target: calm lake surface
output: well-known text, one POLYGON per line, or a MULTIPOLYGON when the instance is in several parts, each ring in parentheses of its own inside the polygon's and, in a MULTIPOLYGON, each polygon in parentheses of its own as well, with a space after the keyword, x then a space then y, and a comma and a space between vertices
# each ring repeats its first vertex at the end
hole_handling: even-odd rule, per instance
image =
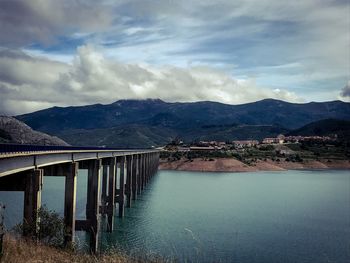
MULTIPOLYGON (((301 171, 238 173, 206 173, 167 171, 159 171, 131 209, 127 209, 123 219, 116 218, 116 229, 112 234, 102 233, 101 242, 103 251, 113 246, 123 249, 130 253, 153 253, 169 258, 175 258, 181 262, 241 262, 245 263, 264 262, 270 263, 277 262, 337 262, 341 263, 350 262, 350 171, 301 171)), ((62 213, 63 209, 63 178, 45 177, 43 197, 43 201, 50 208, 62 213)), ((7 203, 5 220, 9 228, 22 218, 23 193, 0 193, 0 202, 7 203)), ((84 218, 86 174, 80 173, 78 179, 78 218, 84 218)), ((82 232, 77 236, 83 245, 85 236, 82 232)))

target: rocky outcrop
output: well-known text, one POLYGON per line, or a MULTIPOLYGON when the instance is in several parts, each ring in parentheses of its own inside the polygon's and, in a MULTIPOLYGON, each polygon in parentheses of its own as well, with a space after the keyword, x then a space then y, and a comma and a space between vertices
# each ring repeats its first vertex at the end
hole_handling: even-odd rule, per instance
POLYGON ((28 144, 41 145, 64 146, 68 146, 68 144, 60 138, 46 134, 41 132, 35 131, 28 126, 24 123, 12 117, 4 116, 0 116, 0 143, 11 143, 28 144))

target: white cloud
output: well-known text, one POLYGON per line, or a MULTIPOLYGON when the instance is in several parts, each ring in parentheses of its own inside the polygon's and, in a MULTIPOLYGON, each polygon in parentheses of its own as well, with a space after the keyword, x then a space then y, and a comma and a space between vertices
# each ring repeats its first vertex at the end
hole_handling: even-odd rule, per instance
POLYGON ((185 67, 189 64, 234 69, 235 74, 255 78, 258 85, 287 88, 301 93, 303 89, 308 100, 336 99, 340 83, 347 79, 349 68, 350 17, 348 1, 309 0, 301 1, 255 0, 243 0, 233 1, 227 0, 211 1, 150 1, 143 5, 140 1, 121 1, 116 9, 119 16, 123 14, 129 18, 128 23, 115 25, 118 29, 98 36, 109 45, 105 48, 109 56, 128 62, 136 63, 142 61, 152 64, 162 65, 167 64, 185 67), (128 32, 130 29, 134 33, 132 37, 126 36, 117 32, 128 32), (296 65, 296 67, 277 68, 278 65, 296 65))
POLYGON ((158 98, 168 101, 196 101, 205 100, 218 101, 226 103, 237 104, 259 100, 265 98, 275 98, 290 101, 300 101, 300 98, 293 93, 283 90, 273 90, 266 88, 258 87, 253 80, 237 80, 224 71, 203 66, 198 66, 186 68, 182 68, 171 66, 153 66, 146 64, 127 64, 106 58, 91 46, 82 46, 77 49, 77 54, 72 65, 60 63, 41 58, 31 57, 23 53, 6 52, 0 53, 0 71, 3 75, 0 84, 1 93, 0 104, 4 112, 17 114, 53 106, 80 105, 96 103, 108 103, 121 99, 133 99, 158 98), (10 74, 15 70, 17 74, 10 74), (11 56, 7 54, 18 54, 11 56), (3 71, 6 67, 8 71, 3 71))
MULTIPOLYGON (((171 1, 153 0, 149 1, 131 0, 106 1, 0 0, 0 46, 20 47, 33 57, 6 57, 0 54, 0 110, 11 112, 23 112, 55 105, 78 105, 97 102, 106 103, 122 98, 135 98, 158 97, 170 101, 214 100, 230 103, 241 103, 271 97, 294 101, 301 100, 296 94, 301 94, 309 101, 314 100, 349 99, 339 95, 339 89, 349 78, 349 27, 350 23, 349 4, 347 0, 314 0, 294 1, 265 0, 171 1), (89 44, 102 47, 93 49, 89 44), (74 51, 77 46, 81 46, 75 55, 74 51)), ((347 94, 344 87, 342 95, 347 94)))

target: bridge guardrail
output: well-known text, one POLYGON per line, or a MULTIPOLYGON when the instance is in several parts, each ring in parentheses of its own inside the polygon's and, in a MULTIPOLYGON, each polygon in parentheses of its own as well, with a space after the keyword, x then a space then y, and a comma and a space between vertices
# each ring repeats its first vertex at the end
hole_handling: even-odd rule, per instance
POLYGON ((118 150, 118 148, 112 148, 98 147, 94 146, 90 147, 69 146, 56 146, 36 145, 16 144, 0 144, 0 153, 19 152, 25 152, 46 151, 57 151, 64 150, 68 151, 73 150, 110 150, 108 149, 114 150, 118 150))
POLYGON ((127 149, 119 148, 111 148, 92 146, 85 147, 77 146, 55 146, 37 145, 15 144, 0 144, 0 156, 3 155, 10 153, 19 153, 42 152, 46 152, 69 151, 121 151, 119 150, 128 151, 126 150, 134 151, 138 151, 152 150, 150 149, 144 149, 134 148, 136 149, 131 148, 127 149))

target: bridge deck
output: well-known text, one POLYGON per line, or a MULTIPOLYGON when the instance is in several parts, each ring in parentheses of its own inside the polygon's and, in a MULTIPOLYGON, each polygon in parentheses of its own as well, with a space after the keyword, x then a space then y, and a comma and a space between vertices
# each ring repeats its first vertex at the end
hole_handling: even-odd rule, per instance
POLYGON ((0 177, 28 170, 47 166, 56 164, 81 161, 85 160, 98 159, 147 153, 158 152, 158 150, 152 149, 126 149, 114 148, 92 147, 55 146, 37 146, 29 145, 7 144, 0 144, 0 177))

